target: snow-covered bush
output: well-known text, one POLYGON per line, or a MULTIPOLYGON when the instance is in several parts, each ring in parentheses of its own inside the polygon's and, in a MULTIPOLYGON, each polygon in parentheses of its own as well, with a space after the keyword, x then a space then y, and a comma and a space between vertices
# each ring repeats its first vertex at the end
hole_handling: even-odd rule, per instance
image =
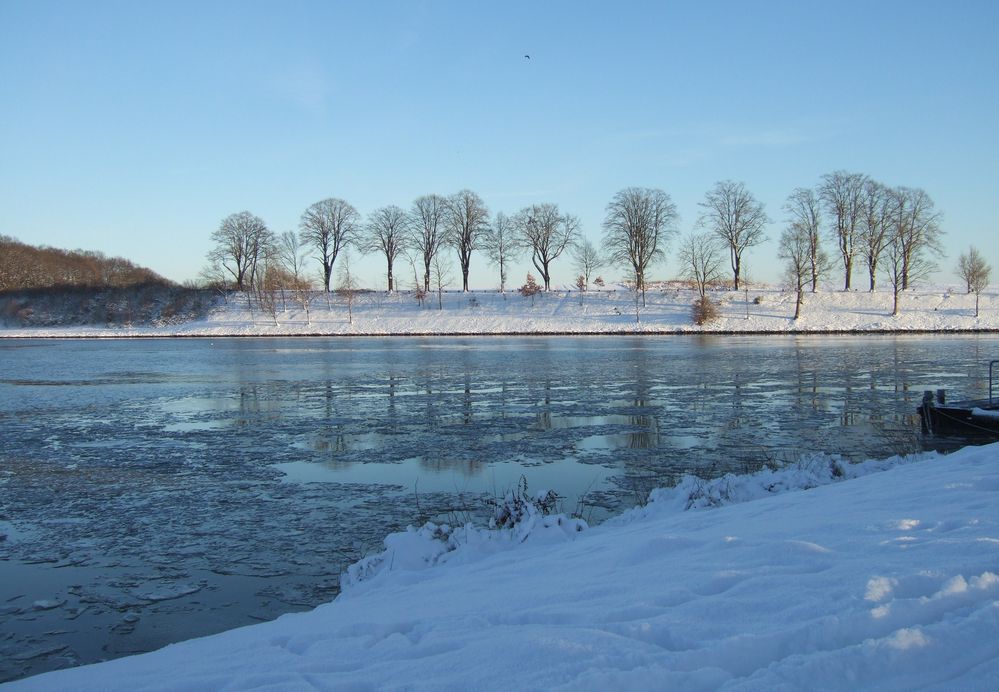
POLYGON ((385 571, 417 571, 445 562, 458 563, 469 562, 487 555, 524 543, 552 543, 563 542, 589 527, 585 521, 558 512, 560 497, 553 491, 541 491, 532 496, 528 494, 526 480, 522 478, 516 489, 508 492, 503 496, 489 501, 493 515, 486 528, 469 522, 459 527, 444 523, 428 522, 418 528, 410 526, 404 531, 391 534, 384 539, 385 550, 364 558, 350 566, 340 578, 341 590, 346 590, 362 582, 368 581, 385 571))
POLYGON ((493 510, 493 516, 490 520, 489 527, 495 529, 513 528, 533 516, 545 516, 554 514, 558 511, 560 497, 552 490, 540 491, 532 497, 529 493, 526 478, 522 475, 516 490, 509 491, 501 498, 495 498, 488 501, 493 510))

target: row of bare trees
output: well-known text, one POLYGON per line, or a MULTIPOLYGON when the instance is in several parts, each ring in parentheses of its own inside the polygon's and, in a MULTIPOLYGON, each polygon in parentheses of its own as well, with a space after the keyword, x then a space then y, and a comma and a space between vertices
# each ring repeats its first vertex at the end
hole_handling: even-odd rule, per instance
POLYGON ((561 212, 556 204, 540 204, 527 207, 511 217, 499 212, 494 219, 480 196, 467 189, 446 197, 434 194, 418 197, 407 212, 396 206, 379 207, 364 220, 352 205, 342 199, 330 198, 311 205, 301 216, 299 233, 288 232, 277 238, 260 218, 246 211, 225 218, 213 235, 206 277, 233 286, 237 291, 247 290, 264 278, 261 269, 265 264, 298 280, 305 256, 312 256, 321 266, 324 289, 331 292, 335 262, 350 246, 362 253, 380 253, 385 259, 388 291, 396 290, 395 265, 403 254, 422 269, 422 291, 429 291, 434 267, 445 247, 455 249, 461 269, 463 290, 468 291, 472 251, 479 250, 500 268, 501 290, 506 288, 508 266, 526 250, 549 290, 552 263, 570 247, 574 247, 579 235, 579 219, 561 212))
MULTIPOLYGON (((626 268, 643 303, 649 269, 665 260, 678 231, 679 215, 671 197, 661 189, 632 187, 619 191, 607 205, 600 251, 582 236, 578 217, 562 212, 556 204, 535 204, 509 216, 501 212, 492 217, 482 198, 468 189, 449 196, 431 194, 416 198, 408 210, 393 205, 376 209, 365 220, 348 202, 333 197, 313 204, 301 216, 299 233, 288 231, 277 240, 262 221, 246 211, 226 218, 212 237, 215 244, 209 256, 216 275, 227 275, 238 291, 254 285, 261 263, 274 268, 277 277, 293 286, 307 281, 302 266, 309 254, 321 265, 324 288, 329 293, 336 259, 348 248, 384 256, 388 291, 398 289, 394 268, 400 257, 407 257, 413 269, 415 286, 423 295, 430 291, 433 276, 439 290, 442 284, 441 253, 446 247, 455 250, 462 274, 462 289, 468 291, 472 252, 482 252, 499 271, 501 291, 507 289, 510 264, 527 252, 545 290, 551 290, 551 265, 569 250, 579 274, 575 284, 584 291, 601 265, 626 268)), ((782 205, 787 225, 781 236, 778 255, 784 265, 789 285, 799 293, 798 311, 806 288, 816 292, 820 280, 834 271, 826 243, 832 244, 843 270, 844 290, 850 290, 855 266, 861 263, 867 270, 871 292, 876 290, 879 272, 886 276, 897 300, 899 293, 932 269, 942 252, 940 216, 927 192, 917 188, 889 187, 863 174, 838 171, 824 175, 814 188, 796 188, 782 205)), ((727 180, 716 183, 705 195, 694 229, 676 248, 685 276, 696 284, 703 299, 707 286, 721 282, 723 258, 727 256, 734 290, 744 281, 744 253, 766 240, 766 228, 772 221, 763 204, 740 182, 727 180)))
POLYGON ((910 287, 913 282, 928 275, 936 267, 935 260, 943 256, 941 217, 929 195, 921 189, 902 186, 890 187, 863 174, 837 171, 824 176, 816 189, 798 188, 791 193, 784 208, 788 215, 787 225, 781 236, 778 256, 783 260, 787 281, 797 293, 795 319, 799 316, 805 290, 808 285, 815 292, 820 277, 831 270, 831 263, 820 243, 823 215, 827 220, 827 235, 834 243, 843 268, 844 290, 850 290, 855 263, 859 260, 867 270, 870 292, 876 292, 880 269, 893 291, 893 315, 898 314, 900 293, 910 287))
MULTIPOLYGON (((925 190, 904 186, 890 187, 863 174, 838 171, 824 175, 815 188, 795 188, 785 201, 786 227, 779 240, 778 257, 783 263, 788 284, 798 293, 795 318, 799 317, 805 290, 817 291, 820 279, 832 273, 834 264, 823 243, 831 241, 843 269, 844 290, 851 290, 854 268, 859 262, 867 270, 870 292, 876 291, 880 270, 893 289, 893 314, 897 314, 899 294, 936 268, 935 260, 943 255, 941 217, 925 190)), ((686 237, 678 251, 685 276, 696 284, 703 299, 706 287, 721 280, 721 254, 729 255, 735 289, 739 287, 743 251, 765 240, 765 227, 771 222, 764 208, 740 182, 722 181, 707 193, 697 225, 699 232, 686 237)), ((983 275, 982 267, 969 259, 968 266, 979 266, 976 276, 983 275)))

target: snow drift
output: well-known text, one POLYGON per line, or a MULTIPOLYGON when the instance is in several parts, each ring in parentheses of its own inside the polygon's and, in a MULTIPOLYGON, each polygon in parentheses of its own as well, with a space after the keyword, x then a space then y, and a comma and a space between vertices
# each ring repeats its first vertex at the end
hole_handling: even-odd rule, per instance
POLYGON ((850 466, 822 457, 784 471, 721 479, 706 486, 688 478, 676 488, 656 492, 648 505, 593 529, 566 528, 554 515, 526 516, 531 530, 509 528, 497 538, 486 538, 482 528, 462 534, 460 549, 447 547, 458 533, 425 527, 389 538, 379 568, 354 581, 334 602, 307 613, 170 646, 152 653, 13 682, 9 689, 373 689, 663 689, 987 689, 999 676, 999 444, 944 455, 850 466), (436 554, 403 548, 437 542, 436 554), (383 559, 394 550, 398 561, 383 559))

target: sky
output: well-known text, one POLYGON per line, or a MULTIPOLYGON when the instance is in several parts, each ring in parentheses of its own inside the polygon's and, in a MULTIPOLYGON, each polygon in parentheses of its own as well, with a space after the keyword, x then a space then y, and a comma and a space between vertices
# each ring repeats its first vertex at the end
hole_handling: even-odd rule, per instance
MULTIPOLYGON (((33 244, 97 250, 131 259, 179 282, 195 278, 204 265, 212 232, 227 215, 248 209, 276 232, 294 230, 307 206, 326 197, 344 198, 365 215, 390 203, 406 208, 421 194, 476 190, 493 213, 549 201, 580 218, 584 236, 599 244, 606 204, 617 191, 630 186, 661 188, 678 204, 681 238, 695 229, 705 192, 721 179, 742 180, 770 214, 769 241, 748 253, 745 266, 751 281, 779 280, 776 240, 787 221, 781 207, 792 188, 815 186, 823 174, 840 169, 865 173, 885 183, 924 188, 942 212, 946 251, 937 280, 953 283, 957 255, 973 244, 999 269, 999 51, 993 42, 999 7, 995 2, 457 2, 71 2, 0 0, 0 233, 33 244)), ((383 288, 383 259, 357 256, 352 263, 364 286, 383 288)), ((483 256, 473 254, 470 279, 473 288, 494 288, 499 280, 483 256)), ((680 271, 673 242, 668 262, 652 271, 652 278, 674 278, 680 271)), ((572 283, 572 262, 562 257, 553 265, 553 283, 572 283)), ((518 286, 531 266, 525 259, 511 273, 518 286)), ((611 280, 625 276, 620 267, 601 270, 611 280)), ((405 284, 409 269, 396 267, 405 284)))

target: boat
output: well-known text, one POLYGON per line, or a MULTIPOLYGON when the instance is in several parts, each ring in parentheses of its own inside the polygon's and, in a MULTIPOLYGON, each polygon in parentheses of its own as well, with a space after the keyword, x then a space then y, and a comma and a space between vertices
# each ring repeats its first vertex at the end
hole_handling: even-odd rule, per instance
POLYGON ((994 360, 989 362, 989 395, 987 399, 946 402, 946 390, 938 389, 935 393, 931 390, 924 392, 923 401, 917 409, 920 417, 922 432, 926 434, 948 436, 955 435, 971 437, 999 437, 999 396, 993 395, 993 370, 999 360, 994 360))

